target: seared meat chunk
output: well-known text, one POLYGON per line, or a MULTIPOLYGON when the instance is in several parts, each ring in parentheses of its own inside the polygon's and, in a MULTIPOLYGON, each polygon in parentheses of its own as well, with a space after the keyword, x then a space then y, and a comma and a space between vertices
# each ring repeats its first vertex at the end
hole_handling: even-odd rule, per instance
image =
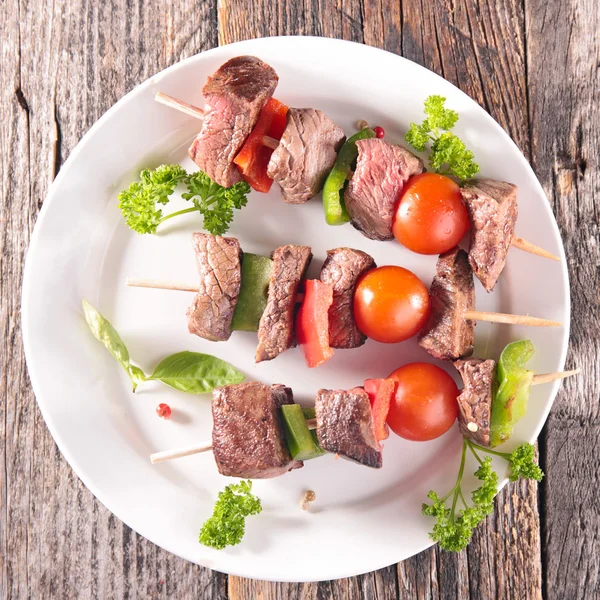
POLYGON ((488 293, 492 291, 505 265, 508 251, 513 237, 515 225, 518 213, 517 200, 517 186, 509 183, 487 179, 473 181, 461 188, 461 193, 467 208, 471 222, 471 246, 469 252, 469 261, 475 275, 481 282, 488 293))
POLYGON ((493 395, 493 381, 495 376, 496 362, 490 359, 486 360, 474 358, 455 361, 454 365, 460 373, 464 386, 457 399, 459 407, 459 428, 462 435, 485 447, 490 447, 490 425, 493 395))
POLYGON ((472 354, 474 339, 474 322, 463 317, 466 310, 474 310, 475 300, 474 283, 466 252, 461 249, 455 249, 439 256, 436 268, 437 273, 430 288, 430 315, 419 336, 419 344, 433 356, 443 360, 455 360, 472 354))
POLYGON ((392 239, 392 219, 395 205, 406 183, 410 177, 423 171, 423 162, 404 147, 386 142, 377 138, 361 140, 357 142, 358 154, 356 169, 344 195, 345 204, 354 226, 362 232, 366 237, 377 240, 385 240, 392 239))
POLYGON ((345 139, 344 131, 327 117, 322 111, 310 108, 306 109, 290 108, 287 114, 287 124, 278 146, 272 154, 267 171, 268 176, 280 185, 284 201, 293 204, 304 203, 319 193, 329 172, 335 162, 338 151, 345 139))
POLYGON ((355 322, 353 314, 353 305, 354 289, 359 278, 362 274, 376 266, 372 257, 365 252, 345 247, 342 247, 327 251, 327 257, 321 271, 320 280, 333 286, 333 302, 329 310, 329 343, 331 347, 347 349, 355 348, 364 344, 366 337, 358 328, 355 322))
POLYGON ((258 334, 258 345, 255 359, 257 363, 266 360, 271 360, 294 345, 294 321, 296 298, 299 284, 305 273, 312 257, 311 247, 288 245, 277 248, 272 255, 273 263, 269 286, 267 305, 259 323, 258 334))
POLYGON ((211 341, 224 341, 230 338, 231 331, 231 322, 238 299, 241 283, 241 261, 242 253, 238 240, 234 238, 217 236, 201 233, 193 233, 193 243, 198 270, 200 275, 199 290, 187 312, 189 332, 211 341))
POLYGON ((315 401, 315 407, 317 423, 317 435, 320 446, 325 450, 337 454, 354 461, 373 468, 382 468, 382 454, 381 447, 376 438, 373 418, 369 396, 361 386, 348 391, 319 389, 315 401))
POLYGON ((246 382, 216 389, 213 393, 212 413, 213 419, 212 450, 219 471, 222 475, 242 478, 263 479, 276 477, 296 468, 302 467, 303 463, 292 459, 286 444, 280 407, 285 404, 293 404, 293 397, 291 389, 279 384, 270 386, 257 382, 246 382))
POLYGON ((278 80, 276 73, 269 65, 255 57, 249 56, 238 56, 227 61, 209 78, 202 91, 205 99, 204 119, 201 131, 190 147, 189 154, 199 168, 213 180, 224 187, 229 187, 241 180, 241 176, 233 161, 256 123, 260 112, 275 90, 278 80))

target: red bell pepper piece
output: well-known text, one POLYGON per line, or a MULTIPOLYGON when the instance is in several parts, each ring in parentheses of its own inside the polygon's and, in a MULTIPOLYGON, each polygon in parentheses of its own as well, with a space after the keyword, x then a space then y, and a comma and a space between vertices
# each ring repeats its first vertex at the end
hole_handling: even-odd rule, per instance
POLYGON ((270 190, 273 181, 267 176, 267 167, 273 151, 262 143, 264 135, 279 140, 283 134, 286 124, 288 107, 274 98, 270 98, 262 110, 255 126, 241 149, 233 161, 238 167, 243 177, 255 190, 266 193, 270 190))
POLYGON ((376 438, 379 443, 389 437, 389 428, 386 422, 392 398, 396 389, 396 381, 389 379, 369 379, 364 382, 364 388, 369 396, 371 402, 376 438))
POLYGON ((329 323, 328 312, 333 300, 333 289, 332 285, 324 283, 319 280, 306 280, 304 298, 297 315, 296 322, 296 334, 298 342, 302 349, 307 364, 309 368, 317 367, 333 356, 334 352, 329 343, 329 323))

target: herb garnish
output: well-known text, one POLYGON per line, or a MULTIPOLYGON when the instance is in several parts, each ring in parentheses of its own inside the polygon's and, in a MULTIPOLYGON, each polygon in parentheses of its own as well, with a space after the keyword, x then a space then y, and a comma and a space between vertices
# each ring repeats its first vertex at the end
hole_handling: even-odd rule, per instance
POLYGON ((153 234, 161 223, 176 216, 197 211, 202 215, 204 228, 213 235, 221 235, 227 231, 232 220, 234 209, 240 209, 247 204, 247 196, 250 192, 250 186, 245 182, 240 182, 228 188, 221 186, 212 180, 204 173, 200 171, 189 174, 180 165, 162 165, 153 170, 145 169, 140 173, 140 181, 134 182, 119 194, 119 207, 129 227, 140 234, 148 233, 153 234), (192 203, 191 207, 165 215, 159 205, 166 205, 178 184, 184 184, 189 190, 181 196, 192 203))
POLYGON ((128 374, 132 382, 134 392, 139 384, 152 380, 158 380, 175 389, 185 392, 196 394, 210 393, 214 388, 242 382, 245 376, 238 371, 230 364, 214 356, 200 353, 184 351, 168 356, 159 363, 152 374, 148 376, 138 367, 131 364, 128 350, 120 336, 111 324, 91 305, 83 299, 83 306, 86 320, 93 334, 109 351, 123 367, 128 374))
POLYGON ((479 165, 474 162, 474 156, 461 139, 450 131, 459 119, 458 112, 444 107, 446 98, 438 95, 431 95, 425 100, 424 111, 427 116, 421 124, 411 123, 409 130, 405 137, 406 141, 417 151, 422 152, 426 150, 428 143, 432 142, 430 151, 429 164, 437 173, 455 176, 462 181, 472 178, 479 172, 479 165))
POLYGON ((436 521, 430 536, 433 541, 438 542, 441 548, 448 551, 459 551, 465 548, 469 543, 475 528, 487 516, 493 512, 493 500, 498 491, 498 476, 491 466, 492 459, 489 455, 481 459, 479 452, 491 454, 504 458, 510 465, 509 479, 514 482, 521 477, 541 482, 544 474, 535 460, 535 450, 532 444, 523 443, 511 453, 502 453, 481 446, 464 437, 460 467, 455 485, 445 496, 441 497, 433 491, 429 492, 428 497, 433 503, 423 505, 422 511, 424 515, 435 517, 436 521), (471 451, 480 466, 474 474, 483 484, 471 493, 472 505, 469 505, 464 496, 461 485, 464 472, 467 448, 471 451), (446 507, 446 502, 452 498, 451 508, 446 507), (457 511, 458 500, 464 507, 457 511))
POLYGON ((245 532, 245 520, 247 516, 259 514, 262 510, 261 500, 251 493, 252 483, 249 479, 236 484, 230 484, 219 494, 213 510, 213 514, 203 525, 199 535, 200 543, 220 550, 227 546, 240 544, 245 532))

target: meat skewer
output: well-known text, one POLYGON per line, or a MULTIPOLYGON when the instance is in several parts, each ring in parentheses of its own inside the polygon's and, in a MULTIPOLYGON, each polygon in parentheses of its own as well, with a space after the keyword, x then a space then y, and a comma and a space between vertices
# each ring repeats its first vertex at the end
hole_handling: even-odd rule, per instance
POLYGON ((473 275, 466 251, 456 248, 439 257, 433 282, 430 289, 430 315, 419 335, 419 344, 433 356, 443 360, 455 360, 472 355, 475 335, 474 329, 476 320, 499 323, 535 326, 562 326, 559 322, 528 316, 476 311, 473 275))
MULTIPOLYGON (((274 477, 301 466, 288 459, 284 450, 280 417, 277 411, 281 406, 292 402, 291 390, 281 385, 267 386, 257 382, 249 382, 224 387, 213 392, 213 416, 215 420, 212 439, 190 446, 150 454, 151 464, 211 451, 215 452, 217 465, 222 474, 242 477, 259 478, 274 477), (275 444, 279 458, 277 466, 273 468, 273 459, 259 458, 254 462, 269 466, 266 475, 264 470, 248 474, 252 467, 246 464, 247 458, 240 450, 240 443, 242 450, 245 443, 252 448, 256 456, 263 454, 266 447, 271 454, 275 444), (233 468, 236 474, 227 471, 233 468), (253 427, 261 429, 258 433, 253 427)), ((375 468, 381 467, 382 454, 380 446, 372 435, 372 422, 369 422, 370 406, 368 397, 362 387, 347 391, 337 390, 319 390, 315 400, 316 418, 306 420, 307 427, 312 430, 316 429, 319 441, 323 449, 375 468)), ((563 379, 578 374, 580 369, 569 371, 534 375, 532 385, 537 385, 563 379)), ((481 432, 474 419, 466 423, 463 418, 459 423, 464 434, 477 441, 477 432, 481 437, 481 432)), ((476 358, 465 362, 495 366, 495 360, 481 361, 476 358)), ((491 389, 491 376, 486 379, 479 393, 491 389)), ((471 394, 475 392, 465 381, 465 390, 471 394)))

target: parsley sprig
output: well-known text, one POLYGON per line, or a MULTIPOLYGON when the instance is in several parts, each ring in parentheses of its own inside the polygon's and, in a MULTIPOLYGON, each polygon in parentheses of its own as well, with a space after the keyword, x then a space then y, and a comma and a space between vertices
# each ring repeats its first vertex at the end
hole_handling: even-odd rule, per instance
POLYGON ((482 458, 479 453, 483 452, 504 458, 510 464, 509 480, 516 481, 519 477, 540 481, 544 474, 535 460, 535 451, 533 446, 527 443, 521 444, 511 453, 503 453, 480 446, 464 437, 460 467, 455 485, 445 496, 441 497, 433 490, 427 495, 432 504, 423 503, 422 511, 424 515, 436 518, 436 522, 430 535, 431 539, 439 544, 442 549, 449 551, 460 551, 469 544, 474 530, 494 509, 493 500, 498 491, 498 475, 492 468, 492 460, 490 456, 482 458), (468 448, 480 465, 474 475, 482 484, 471 493, 471 505, 466 501, 462 488, 462 482, 468 448), (451 498, 451 509, 445 505, 451 498), (459 502, 464 508, 458 510, 459 502))
POLYGON ((251 187, 245 182, 240 182, 229 188, 225 188, 214 182, 204 173, 199 171, 189 175, 180 165, 162 165, 153 170, 145 169, 140 173, 140 180, 133 183, 119 194, 119 207, 129 227, 140 234, 154 234, 161 223, 176 216, 197 211, 202 215, 204 228, 214 235, 221 235, 227 231, 233 219, 235 209, 239 209, 247 204, 247 197, 251 187), (160 206, 167 204, 176 187, 181 184, 186 185, 188 191, 181 196, 192 203, 191 207, 165 215, 160 206))
POLYGON ((427 144, 431 143, 429 162, 432 169, 439 173, 446 175, 453 175, 462 181, 472 178, 479 170, 478 164, 474 162, 474 156, 461 139, 451 132, 459 117, 457 112, 444 107, 446 98, 438 95, 431 95, 425 100, 424 111, 427 116, 421 124, 411 123, 409 130, 405 137, 406 141, 417 151, 424 152, 427 148, 427 144))
POLYGON ((240 543, 245 533, 245 520, 247 516, 259 514, 262 510, 261 500, 251 493, 252 483, 249 479, 236 484, 229 484, 219 495, 213 510, 213 514, 204 524, 200 532, 199 539, 200 543, 220 550, 231 545, 236 545, 240 543))

